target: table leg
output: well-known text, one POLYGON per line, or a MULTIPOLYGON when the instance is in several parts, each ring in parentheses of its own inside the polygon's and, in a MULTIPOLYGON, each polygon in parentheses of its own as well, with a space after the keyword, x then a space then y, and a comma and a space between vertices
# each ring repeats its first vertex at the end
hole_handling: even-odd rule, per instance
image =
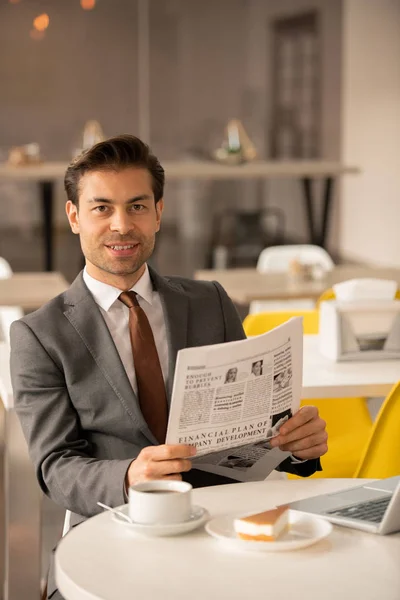
POLYGON ((316 242, 315 227, 313 209, 313 204, 312 183, 311 178, 307 177, 302 180, 304 197, 306 213, 308 223, 310 243, 315 244, 316 242))
POLYGON ((325 180, 324 198, 323 211, 320 240, 320 245, 325 248, 326 246, 326 239, 328 231, 328 226, 330 214, 330 210, 332 205, 333 187, 333 178, 328 176, 325 180))
POLYGON ((43 233, 44 239, 45 269, 47 271, 53 271, 53 208, 54 186, 53 181, 43 181, 39 183, 41 196, 42 206, 43 233))
POLYGON ((325 178, 324 183, 322 215, 321 225, 318 233, 316 226, 314 215, 314 195, 312 187, 312 181, 310 177, 306 177, 302 179, 303 191, 303 195, 309 231, 309 235, 310 243, 326 248, 326 240, 328 232, 328 228, 333 192, 333 177, 329 177, 325 178))
POLYGON ((179 190, 177 194, 177 201, 178 213, 176 221, 178 229, 178 236, 182 251, 181 258, 181 268, 185 276, 191 277, 193 273, 199 265, 204 265, 211 243, 212 218, 209 204, 207 197, 209 182, 207 181, 182 180, 179 184, 179 190))

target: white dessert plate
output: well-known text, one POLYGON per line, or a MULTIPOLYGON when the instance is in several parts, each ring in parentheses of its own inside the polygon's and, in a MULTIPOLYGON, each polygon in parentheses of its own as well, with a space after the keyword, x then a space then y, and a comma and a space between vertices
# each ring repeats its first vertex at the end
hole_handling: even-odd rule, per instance
POLYGON ((278 540, 272 542, 262 541, 244 540, 239 538, 234 530, 234 516, 223 516, 210 520, 206 525, 205 529, 213 537, 235 549, 263 552, 289 551, 304 548, 316 543, 329 535, 332 530, 332 526, 329 522, 315 516, 293 510, 289 510, 289 520, 290 526, 288 531, 280 536, 278 540))
MULTIPOLYGON (((209 517, 209 514, 207 510, 199 506, 192 506, 192 513, 189 519, 180 523, 168 524, 158 524, 152 525, 137 523, 130 523, 116 513, 111 513, 111 518, 120 525, 131 531, 142 535, 156 537, 181 535, 189 532, 199 527, 205 523, 209 517)), ((118 508, 121 512, 127 515, 129 514, 128 506, 127 504, 118 508)))

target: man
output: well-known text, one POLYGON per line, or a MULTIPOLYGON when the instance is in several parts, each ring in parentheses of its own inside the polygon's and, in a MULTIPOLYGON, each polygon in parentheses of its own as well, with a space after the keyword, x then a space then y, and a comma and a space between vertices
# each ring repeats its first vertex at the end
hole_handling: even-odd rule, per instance
MULTIPOLYGON (((192 446, 163 444, 177 352, 181 348, 232 341, 245 337, 238 315, 222 287, 216 282, 197 282, 179 278, 163 278, 147 266, 160 226, 163 208, 164 172, 157 159, 139 139, 125 135, 96 144, 70 165, 65 175, 66 211, 72 231, 79 236, 87 265, 68 290, 37 311, 14 323, 11 329, 11 369, 16 407, 42 490, 57 503, 73 512, 71 524, 75 525, 98 512, 97 500, 115 506, 125 503, 127 486, 148 479, 184 479, 197 486, 232 482, 191 468, 190 458, 196 452, 192 446)), ((327 451, 325 425, 313 407, 305 407, 287 422, 273 444, 291 452, 293 456, 282 463, 282 469, 305 475, 319 469, 319 457, 327 451)), ((49 577, 48 597, 60 598, 53 580, 49 577)))

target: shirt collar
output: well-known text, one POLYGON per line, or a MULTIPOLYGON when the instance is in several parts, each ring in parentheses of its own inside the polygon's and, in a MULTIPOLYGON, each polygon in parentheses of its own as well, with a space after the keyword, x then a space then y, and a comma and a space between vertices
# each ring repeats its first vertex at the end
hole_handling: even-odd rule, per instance
MULTIPOLYGON (((83 278, 86 285, 94 298, 95 302, 107 313, 117 300, 122 290, 98 280, 89 275, 85 266, 83 274, 83 278)), ((153 301, 153 288, 148 268, 146 263, 144 272, 141 277, 129 291, 133 291, 137 293, 139 297, 143 299, 151 305, 153 301)))

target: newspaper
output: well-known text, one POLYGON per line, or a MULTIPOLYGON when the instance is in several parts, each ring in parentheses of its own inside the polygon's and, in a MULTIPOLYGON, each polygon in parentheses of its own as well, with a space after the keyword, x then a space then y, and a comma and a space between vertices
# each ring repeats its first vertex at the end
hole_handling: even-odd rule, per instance
POLYGON ((180 350, 178 353, 166 440, 167 444, 190 444, 196 446, 197 453, 193 460, 193 468, 226 476, 239 481, 255 481, 265 479, 272 470, 290 454, 277 448, 271 448, 270 439, 278 433, 280 426, 299 409, 302 385, 303 341, 302 318, 296 317, 267 333, 240 341, 180 350))

